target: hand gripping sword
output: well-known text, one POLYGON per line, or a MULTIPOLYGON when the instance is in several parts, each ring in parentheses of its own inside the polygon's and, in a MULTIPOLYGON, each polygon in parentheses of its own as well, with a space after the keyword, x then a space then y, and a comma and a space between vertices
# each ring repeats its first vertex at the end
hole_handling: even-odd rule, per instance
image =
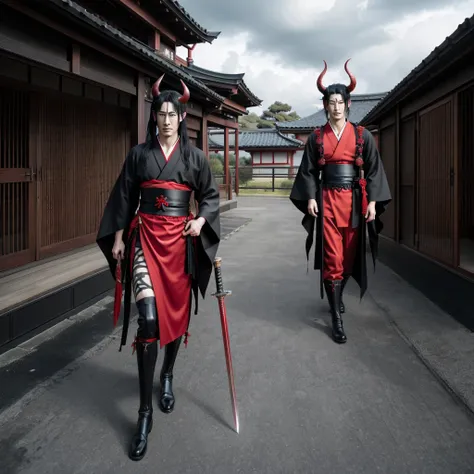
POLYGON ((225 297, 232 294, 232 291, 224 290, 223 285, 221 267, 222 259, 218 257, 214 261, 214 266, 216 282, 216 293, 211 294, 217 298, 219 305, 222 332, 229 383, 230 394, 232 403, 235 428, 236 432, 239 433, 239 421, 238 414, 233 370, 229 336, 226 312, 225 301, 224 302, 225 297))

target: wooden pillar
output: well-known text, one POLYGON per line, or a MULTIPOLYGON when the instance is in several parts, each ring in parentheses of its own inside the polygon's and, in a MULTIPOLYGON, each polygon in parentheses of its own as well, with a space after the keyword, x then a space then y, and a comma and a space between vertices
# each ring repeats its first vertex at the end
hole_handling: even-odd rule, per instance
POLYGON ((202 120, 201 138, 202 138, 201 148, 204 153, 209 160, 209 145, 208 130, 208 126, 207 115, 203 115, 202 120))
POLYGON ((235 148, 235 192, 238 197, 239 193, 239 130, 238 128, 234 130, 235 136, 235 142, 234 140, 235 145, 234 150, 235 148))
POLYGON ((161 37, 159 32, 155 30, 149 36, 148 43, 149 47, 153 48, 156 52, 160 50, 161 41, 161 37))
POLYGON ((70 71, 70 72, 74 74, 80 75, 80 46, 77 44, 72 44, 71 47, 70 71))
POLYGON ((144 75, 141 73, 137 73, 136 95, 134 98, 134 105, 132 109, 131 146, 144 142, 146 137, 145 107, 145 98, 146 88, 144 75))
POLYGON ((227 200, 231 200, 232 196, 232 192, 230 180, 229 165, 229 130, 227 126, 224 129, 224 183, 226 187, 227 200))

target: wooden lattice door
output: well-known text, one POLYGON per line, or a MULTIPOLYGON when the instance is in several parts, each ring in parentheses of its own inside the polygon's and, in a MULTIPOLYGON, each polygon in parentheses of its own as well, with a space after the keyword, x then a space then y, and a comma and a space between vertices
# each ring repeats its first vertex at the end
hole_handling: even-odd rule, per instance
POLYGON ((28 92, 18 91, 0 86, 0 272, 35 260, 36 252, 36 226, 35 222, 36 178, 34 155, 30 149, 30 104, 28 92))

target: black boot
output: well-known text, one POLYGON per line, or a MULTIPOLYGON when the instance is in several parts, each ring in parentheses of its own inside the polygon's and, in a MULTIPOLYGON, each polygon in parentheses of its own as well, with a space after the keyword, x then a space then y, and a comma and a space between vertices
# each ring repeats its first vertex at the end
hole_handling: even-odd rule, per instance
POLYGON ((343 293, 348 280, 350 277, 350 275, 344 275, 343 279, 341 283, 341 287, 340 306, 340 312, 341 314, 345 313, 345 306, 343 302, 343 293))
POLYGON ((335 342, 340 343, 344 343, 348 340, 344 332, 343 324, 340 312, 341 292, 342 280, 325 280, 324 284, 326 292, 330 306, 332 319, 332 335, 335 342))
POLYGON ((139 378, 140 400, 139 414, 136 431, 132 439, 129 451, 129 455, 130 459, 137 461, 142 459, 145 455, 147 450, 148 435, 152 429, 153 421, 152 417, 153 413, 152 401, 154 372, 158 353, 157 336, 157 322, 155 300, 154 298, 144 298, 136 303, 139 311, 138 323, 139 327, 135 343, 137 358, 139 378))
POLYGON ((173 377, 173 369, 174 365, 182 338, 180 337, 165 346, 165 355, 160 376, 160 391, 159 406, 162 412, 166 413, 170 413, 173 411, 175 402, 172 385, 173 377))

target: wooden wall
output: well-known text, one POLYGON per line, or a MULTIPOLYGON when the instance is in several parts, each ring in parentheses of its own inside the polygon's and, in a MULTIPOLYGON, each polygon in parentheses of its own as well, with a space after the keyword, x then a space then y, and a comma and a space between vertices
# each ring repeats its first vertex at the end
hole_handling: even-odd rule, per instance
POLYGON ((23 262, 30 261, 34 253, 30 239, 31 226, 30 205, 34 198, 34 189, 27 175, 30 169, 29 148, 29 95, 24 93, 0 88, 0 246, 0 269, 4 266, 10 266, 14 259, 14 255, 23 262))
POLYGON ((40 198, 38 211, 41 216, 38 240, 42 257, 47 256, 94 241, 106 201, 118 175, 130 146, 130 130, 128 112, 120 108, 59 97, 52 98, 44 95, 36 98, 33 102, 32 111, 32 121, 37 123, 39 132, 32 145, 37 151, 37 162, 41 170, 40 198))
POLYGON ((460 92, 459 97, 460 120, 459 129, 459 146, 460 162, 459 166, 460 176, 460 237, 465 238, 474 239, 474 85, 460 92))
POLYGON ((418 200, 418 249, 422 252, 454 266, 454 208, 453 183, 451 183, 451 176, 454 172, 454 143, 453 98, 450 97, 420 112, 419 117, 418 200))
POLYGON ((0 207, 0 271, 94 242, 103 208, 130 147, 130 115, 128 109, 64 95, 31 92, 0 87, 0 207))
POLYGON ((401 120, 400 127, 400 146, 399 195, 398 197, 392 188, 393 197, 399 202, 399 221, 400 243, 412 248, 416 245, 415 239, 416 231, 416 182, 417 178, 416 167, 416 146, 417 142, 416 129, 416 116, 413 115, 401 120))
MULTIPOLYGON (((396 128, 394 123, 380 129, 379 136, 380 144, 379 149, 383 163, 387 176, 388 183, 393 196, 395 190, 396 180, 396 128)), ((396 238, 396 211, 393 202, 387 209, 383 216, 384 231, 384 235, 394 239, 396 238)))
POLYGON ((458 267, 459 235, 474 235, 474 144, 472 137, 474 121, 474 87, 470 87, 461 92, 455 91, 405 116, 397 117, 395 111, 380 122, 380 148, 393 198, 388 211, 383 219, 385 226, 384 235, 437 261, 453 267, 458 267))

